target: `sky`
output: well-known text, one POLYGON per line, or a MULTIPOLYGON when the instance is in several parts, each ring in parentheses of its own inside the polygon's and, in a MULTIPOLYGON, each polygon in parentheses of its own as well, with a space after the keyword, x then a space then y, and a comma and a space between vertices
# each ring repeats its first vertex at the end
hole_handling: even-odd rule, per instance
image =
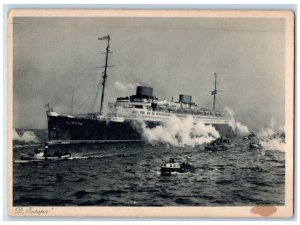
POLYGON ((83 113, 99 111, 101 88, 101 79, 103 68, 96 68, 104 65, 106 42, 97 39, 109 34, 111 38, 109 64, 117 66, 109 68, 104 103, 106 112, 108 102, 114 101, 116 97, 135 94, 136 84, 154 87, 154 95, 160 99, 177 100, 179 94, 192 95, 192 101, 201 106, 212 107, 212 97, 210 92, 213 88, 214 73, 218 73, 218 87, 217 106, 220 110, 226 106, 234 110, 236 119, 254 130, 269 125, 272 119, 279 126, 284 125, 285 39, 285 20, 277 18, 142 18, 14 18, 13 35, 13 128, 47 128, 46 108, 43 106, 48 103, 57 113, 83 113))

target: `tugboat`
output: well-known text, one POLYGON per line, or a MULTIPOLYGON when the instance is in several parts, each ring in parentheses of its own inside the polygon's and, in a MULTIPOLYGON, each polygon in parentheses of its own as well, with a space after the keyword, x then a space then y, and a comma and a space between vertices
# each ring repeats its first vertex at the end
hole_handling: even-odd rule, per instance
POLYGON ((210 151, 222 151, 227 150, 233 147, 234 145, 230 143, 230 140, 228 139, 223 139, 222 137, 218 139, 217 139, 210 143, 206 146, 205 145, 205 150, 210 151))
POLYGON ((195 170, 195 169, 190 163, 187 159, 183 161, 182 162, 182 158, 171 157, 168 162, 162 164, 161 167, 161 174, 164 175, 172 175, 170 174, 175 172, 179 173, 182 173, 191 172, 195 170))
POLYGON ((70 153, 67 151, 63 153, 64 152, 59 152, 57 151, 53 153, 55 154, 48 154, 48 144, 46 143, 44 149, 35 149, 33 153, 30 152, 26 154, 22 153, 20 155, 20 159, 23 160, 41 161, 46 160, 51 160, 68 159, 70 156, 71 158, 71 153, 70 153))

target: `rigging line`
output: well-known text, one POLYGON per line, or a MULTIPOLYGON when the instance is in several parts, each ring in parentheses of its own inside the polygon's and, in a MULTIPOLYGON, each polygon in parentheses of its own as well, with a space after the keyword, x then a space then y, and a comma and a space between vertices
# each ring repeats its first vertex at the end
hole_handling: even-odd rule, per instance
MULTIPOLYGON (((88 112, 93 112, 94 109, 92 107, 94 106, 94 104, 93 97, 90 97, 94 95, 95 91, 95 88, 98 92, 98 88, 94 85, 92 85, 91 88, 86 89, 88 90, 86 94, 83 96, 87 96, 83 99, 81 99, 81 103, 79 107, 80 111, 84 112, 85 114, 87 111, 88 110, 88 112), (93 109, 91 110, 89 110, 91 108, 93 109), (85 110, 82 109, 84 108, 85 110)), ((96 83, 97 85, 97 82, 93 82, 93 84, 96 83)), ((96 80, 98 80, 98 77, 96 77, 96 80)), ((99 86, 98 84, 97 86, 99 86)))
POLYGON ((74 91, 75 89, 76 88, 80 85, 84 83, 84 82, 89 80, 90 79, 86 79, 82 82, 81 83, 82 80, 83 79, 87 77, 91 76, 91 74, 96 76, 96 72, 95 74, 94 71, 90 73, 87 73, 87 75, 82 77, 81 76, 81 80, 78 81, 77 85, 74 86, 71 91, 74 91))
POLYGON ((77 112, 81 113, 94 112, 95 102, 93 97, 90 96, 94 96, 95 90, 96 90, 99 95, 99 82, 101 81, 98 76, 95 76, 94 79, 90 79, 92 80, 92 85, 87 90, 87 91, 84 96, 86 96, 83 100, 81 97, 80 101, 76 101, 78 102, 76 106, 77 112), (95 84, 97 85, 94 85, 95 84), (86 110, 83 110, 84 109, 86 110))
POLYGON ((83 99, 80 100, 82 101, 78 101, 77 99, 76 104, 75 103, 73 109, 74 113, 74 114, 78 114, 76 113, 81 110, 83 104, 85 104, 85 100, 83 99))
POLYGON ((80 98, 77 98, 79 97, 73 99, 73 114, 77 114, 81 112, 85 112, 87 111, 82 109, 87 109, 90 105, 90 100, 89 96, 93 95, 94 91, 94 88, 85 88, 81 93, 80 98))
POLYGON ((92 87, 87 90, 89 90, 88 93, 85 94, 86 98, 82 99, 81 99, 79 107, 79 111, 81 111, 83 113, 90 112, 94 112, 95 102, 91 96, 94 96, 95 90, 95 88, 98 94, 99 92, 99 82, 101 81, 99 78, 99 81, 97 76, 96 78, 96 82, 93 82, 93 84, 96 83, 97 85, 98 86, 93 85, 92 87), (86 110, 83 110, 84 109, 86 110))
POLYGON ((95 103, 93 106, 92 104, 92 111, 95 110, 95 106, 96 102, 100 92, 102 81, 100 78, 99 80, 96 93, 94 97, 93 103, 95 103))
MULTIPOLYGON (((75 86, 74 86, 70 89, 65 92, 64 93, 63 97, 66 97, 73 92, 75 92, 75 88, 76 90, 80 85, 85 83, 85 82, 89 80, 90 79, 85 79, 88 78, 90 76, 91 76, 95 75, 96 77, 96 73, 92 72, 94 73, 90 72, 92 73, 87 73, 79 78, 76 83, 75 86)), ((54 97, 56 97, 58 96, 54 95, 50 98, 49 102, 51 103, 53 101, 54 97)), ((57 98, 56 99, 52 105, 54 105, 54 107, 59 99, 57 98)))
POLYGON ((86 113, 86 111, 82 109, 85 109, 86 107, 86 102, 84 101, 82 101, 77 108, 79 109, 77 111, 80 115, 82 113, 86 113))
MULTIPOLYGON (((63 96, 60 95, 58 98, 56 95, 53 95, 49 101, 51 103, 53 101, 54 97, 56 97, 55 101, 50 105, 54 105, 55 106, 58 100, 65 99, 67 99, 71 93, 75 93, 75 88, 76 90, 79 85, 80 84, 84 83, 80 81, 83 79, 83 78, 77 82, 79 83, 74 86, 76 87, 72 87, 72 88, 68 90, 63 92, 63 96)), ((85 75, 84 77, 86 77, 85 75)), ((88 80, 87 78, 86 80, 88 80)))
POLYGON ((82 113, 86 113, 87 111, 86 109, 90 106, 89 102, 86 100, 89 98, 84 98, 86 99, 82 99, 79 103, 78 105, 77 103, 77 110, 76 110, 79 114, 82 113))
POLYGON ((94 76, 92 75, 96 76, 97 74, 93 72, 89 73, 88 73, 84 76, 81 77, 80 80, 78 80, 77 84, 69 91, 71 92, 75 91, 75 89, 79 87, 81 85, 85 83, 85 82, 91 80, 89 79, 84 79, 88 77, 91 78, 90 76, 94 76))

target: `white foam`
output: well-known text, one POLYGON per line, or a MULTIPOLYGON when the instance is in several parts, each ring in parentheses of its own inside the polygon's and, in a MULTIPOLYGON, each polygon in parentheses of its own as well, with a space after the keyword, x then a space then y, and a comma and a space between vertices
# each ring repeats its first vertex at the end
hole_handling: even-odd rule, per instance
POLYGON ((258 131, 258 136, 261 140, 260 142, 264 149, 267 150, 274 150, 285 151, 285 139, 284 126, 282 125, 277 128, 276 127, 275 119, 271 118, 269 126, 261 128, 259 132, 258 131))
POLYGON ((233 109, 232 109, 227 106, 225 107, 225 111, 229 114, 230 118, 231 118, 229 122, 229 126, 233 129, 233 131, 240 135, 246 135, 250 133, 250 132, 247 126, 242 124, 241 122, 236 121, 234 117, 234 113, 233 109))
POLYGON ((24 142, 33 142, 37 143, 39 141, 38 137, 33 133, 35 132, 29 131, 25 131, 23 134, 19 134, 14 128, 13 133, 13 140, 24 142))
POLYGON ((153 144, 161 142, 175 146, 189 146, 194 147, 195 145, 199 145, 210 142, 221 136, 216 129, 211 125, 206 125, 201 122, 195 122, 192 116, 187 116, 189 117, 181 119, 173 115, 164 120, 161 125, 157 126, 153 128, 148 128, 145 123, 141 122, 142 132, 143 137, 149 142, 153 144))

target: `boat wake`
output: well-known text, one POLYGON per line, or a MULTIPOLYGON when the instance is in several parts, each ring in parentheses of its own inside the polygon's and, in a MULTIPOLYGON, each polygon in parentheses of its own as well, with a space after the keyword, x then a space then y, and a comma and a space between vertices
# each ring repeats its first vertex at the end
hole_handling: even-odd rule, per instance
MULTIPOLYGON (((53 158, 51 161, 68 160, 80 160, 80 159, 82 160, 96 158, 103 158, 102 154, 97 156, 72 156, 68 158, 64 159, 57 159, 53 160, 53 158)), ((15 162, 13 163, 22 163, 39 162, 47 162, 47 160, 38 159, 26 160, 18 159, 13 161, 15 162)))
MULTIPOLYGON (((171 172, 170 176, 171 175, 176 175, 180 176, 189 174, 192 172, 171 172)), ((156 174, 157 175, 162 175, 161 171, 159 170, 151 170, 151 172, 156 174)))
MULTIPOLYGON (((101 154, 89 155, 82 155, 77 153, 77 154, 71 153, 71 156, 67 158, 65 158, 51 159, 50 161, 68 160, 80 160, 97 159, 107 158, 118 157, 125 157, 125 155, 121 154, 115 154, 105 155, 101 154)), ((40 159, 17 159, 13 161, 16 163, 21 163, 38 162, 43 162, 48 160, 40 159)))
POLYGON ((26 163, 31 162, 31 160, 14 160, 14 163, 26 163))
POLYGON ((15 149, 19 148, 34 147, 38 147, 43 145, 43 143, 37 143, 33 144, 19 144, 13 145, 14 150, 15 149))
POLYGON ((77 154, 79 155, 73 155, 67 159, 72 160, 86 159, 101 158, 106 157, 103 155, 90 155, 84 156, 77 154))
POLYGON ((68 160, 68 158, 60 158, 58 159, 47 159, 49 160, 41 159, 20 159, 14 160, 14 163, 24 163, 39 162, 47 162, 51 161, 51 162, 55 161, 68 160))
POLYGON ((178 176, 190 174, 192 172, 171 172, 171 175, 180 175, 178 176))

